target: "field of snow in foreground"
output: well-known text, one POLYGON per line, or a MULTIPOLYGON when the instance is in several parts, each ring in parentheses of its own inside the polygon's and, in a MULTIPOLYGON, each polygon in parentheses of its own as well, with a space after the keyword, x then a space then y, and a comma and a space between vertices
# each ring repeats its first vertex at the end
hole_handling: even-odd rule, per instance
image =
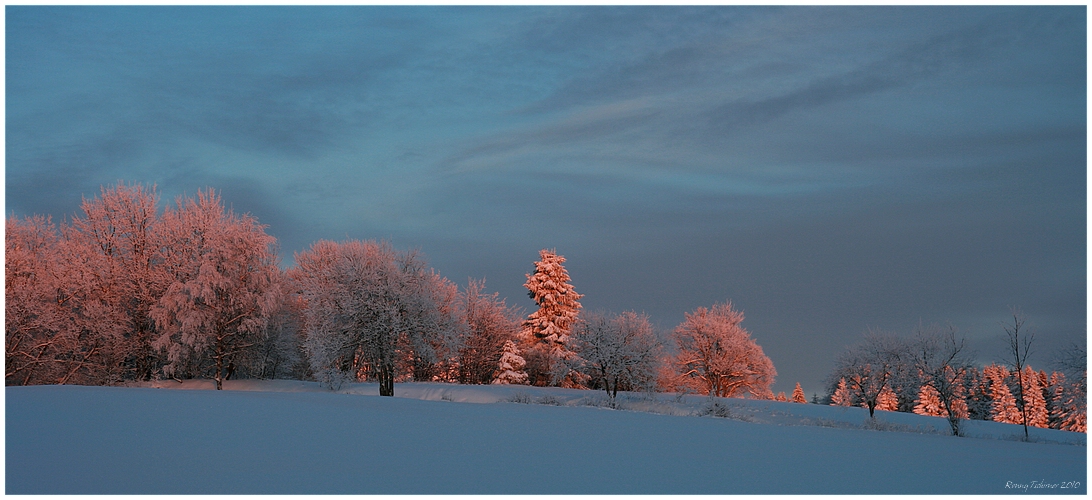
POLYGON ((571 494, 787 494, 1086 493, 1086 435, 1033 428, 1033 443, 1014 441, 1023 428, 994 422, 968 422, 968 438, 948 437, 944 419, 878 411, 883 431, 866 428, 867 410, 780 402, 726 399, 713 409, 704 396, 619 395, 620 410, 608 408, 602 392, 510 386, 467 386, 440 384, 395 384, 395 398, 379 398, 376 384, 352 384, 335 393, 305 381, 228 381, 224 391, 213 391, 209 381, 161 382, 133 388, 60 386, 6 387, 6 494, 356 494, 571 494), (194 390, 159 390, 152 385, 194 390))

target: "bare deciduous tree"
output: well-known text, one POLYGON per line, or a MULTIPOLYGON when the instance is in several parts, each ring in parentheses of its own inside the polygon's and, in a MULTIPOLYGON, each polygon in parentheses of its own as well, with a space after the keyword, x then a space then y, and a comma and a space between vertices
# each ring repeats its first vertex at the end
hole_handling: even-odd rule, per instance
POLYGON ((963 400, 963 379, 971 364, 965 349, 965 340, 958 336, 954 327, 949 326, 945 331, 935 326, 928 329, 919 328, 915 344, 915 363, 921 377, 923 386, 931 387, 935 392, 945 413, 954 436, 961 436, 961 422, 967 418, 966 406, 963 400))
POLYGON ((844 379, 849 390, 853 392, 856 399, 869 409, 870 417, 873 417, 881 394, 891 389, 895 381, 904 377, 912 365, 910 345, 898 336, 870 330, 862 343, 848 350, 839 357, 835 369, 830 378, 831 382, 835 384, 844 379))
POLYGON ((1029 439, 1028 424, 1028 414, 1024 389, 1027 385, 1024 379, 1024 367, 1030 354, 1035 335, 1033 331, 1026 327, 1026 317, 1018 308, 1011 309, 1012 323, 1002 325, 1007 335, 1008 341, 1008 354, 1018 381, 1017 387, 1016 402, 1020 412, 1025 434, 1025 440, 1029 439))

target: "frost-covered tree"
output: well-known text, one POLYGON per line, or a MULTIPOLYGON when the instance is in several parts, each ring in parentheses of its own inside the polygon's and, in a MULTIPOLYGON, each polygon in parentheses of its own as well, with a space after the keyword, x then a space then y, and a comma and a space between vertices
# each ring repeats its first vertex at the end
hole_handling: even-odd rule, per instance
POLYGON ((163 362, 158 350, 152 345, 158 334, 151 313, 152 308, 162 299, 172 281, 164 262, 164 252, 185 243, 170 238, 163 230, 157 207, 158 197, 155 186, 145 189, 142 185, 120 182, 114 186, 102 188, 99 197, 83 200, 80 210, 64 233, 69 244, 79 248, 78 262, 89 286, 95 286, 97 296, 111 308, 121 323, 118 327, 125 333, 123 339, 117 346, 119 378, 149 380, 163 362))
POLYGON ((298 294, 291 293, 287 279, 282 272, 277 281, 279 287, 278 302, 274 307, 265 326, 257 337, 255 347, 244 352, 236 363, 238 373, 243 377, 269 379, 285 378, 301 380, 309 378, 310 371, 303 345, 303 325, 304 303, 298 294))
POLYGON ((163 368, 167 375, 178 374, 186 363, 210 358, 214 364, 213 378, 219 391, 235 356, 255 345, 278 301, 279 288, 275 285, 279 272, 274 251, 274 240, 254 218, 248 215, 237 215, 225 209, 219 196, 212 189, 198 192, 196 198, 180 198, 177 209, 168 209, 162 219, 170 240, 180 245, 177 249, 187 255, 170 274, 171 283, 164 295, 150 311, 159 335, 153 346, 166 349, 169 363, 163 368))
POLYGON ((583 361, 583 371, 588 375, 590 387, 603 388, 613 400, 619 390, 652 390, 656 384, 657 365, 659 346, 647 315, 628 311, 617 315, 602 313, 588 313, 582 316, 573 330, 573 348, 583 361))
POLYGON ((528 374, 523 370, 526 364, 524 359, 520 355, 517 345, 511 340, 506 340, 502 347, 502 353, 499 359, 496 374, 492 381, 492 384, 517 384, 522 385, 528 383, 528 374))
POLYGON ((844 378, 840 379, 831 397, 831 405, 836 406, 852 406, 852 401, 848 385, 844 378))
POLYGON ((761 399, 773 399, 773 394, 770 388, 777 374, 773 364, 760 347, 740 324, 744 318, 743 312, 732 309, 731 302, 716 304, 710 309, 700 307, 692 313, 685 314, 685 320, 673 331, 678 350, 674 362, 679 383, 698 392, 720 397, 735 397, 746 394, 761 399))
POLYGON ((919 391, 918 402, 914 409, 914 413, 921 415, 932 416, 948 416, 948 412, 941 402, 940 397, 936 389, 930 385, 923 385, 919 391))
POLYGON ((798 381, 793 391, 791 401, 798 403, 808 403, 804 392, 801 387, 798 381))
POLYGON ((566 259, 552 250, 542 249, 540 253, 540 260, 535 263, 534 274, 528 274, 524 287, 528 289, 528 294, 538 307, 522 324, 521 338, 528 363, 528 371, 533 385, 559 385, 576 387, 582 385, 572 377, 576 374, 570 368, 575 356, 569 345, 569 335, 581 307, 579 300, 583 296, 575 292, 567 271, 563 265, 566 259))
POLYGON ((1061 380, 1053 396, 1059 419, 1058 428, 1069 431, 1080 432, 1086 432, 1087 384, 1087 363, 1086 348, 1083 343, 1074 342, 1057 352, 1054 357, 1053 363, 1060 371, 1061 380))
POLYGON ((1051 417, 1056 421, 1056 428, 1063 430, 1075 432, 1086 432, 1087 426, 1086 410, 1087 406, 1086 398, 1080 383, 1066 384, 1064 377, 1060 373, 1055 386, 1053 401, 1054 412, 1051 417))
POLYGON ((1028 384, 1024 380, 1024 367, 1030 354, 1035 335, 1026 325, 1026 318, 1022 312, 1013 307, 1011 314, 1012 318, 1012 324, 1001 324, 1007 335, 1009 360, 1013 367, 1013 373, 1017 379, 1016 403, 1020 411, 1025 434, 1025 440, 1029 439, 1028 427, 1029 423, 1027 411, 1027 396, 1024 391, 1028 384))
POLYGON ((1025 396, 1025 403, 1026 407, 1024 412, 1027 416, 1027 424, 1031 426, 1045 428, 1049 427, 1048 414, 1045 400, 1039 380, 1038 374, 1032 369, 1030 365, 1025 365, 1024 371, 1022 379, 1024 384, 1023 392, 1025 396))
POLYGON ((461 309, 458 286, 427 267, 424 259, 415 251, 409 251, 402 263, 402 272, 407 281, 409 293, 403 298, 409 304, 402 319, 406 334, 398 337, 399 373, 408 374, 416 381, 434 381, 455 382, 458 378, 458 353, 466 337, 466 326, 461 309))
POLYGON ((896 336, 878 332, 869 332, 862 343, 849 349, 839 357, 831 380, 846 380, 854 400, 861 402, 862 406, 869 409, 870 417, 874 415, 879 395, 886 388, 893 386, 896 381, 904 377, 910 366, 911 350, 904 340, 896 336))
POLYGON ((787 402, 788 398, 787 397, 783 391, 779 391, 774 399, 777 401, 783 402, 787 402))
POLYGON ((402 361, 410 365, 406 370, 415 371, 436 363, 443 357, 434 350, 447 339, 458 336, 453 306, 446 301, 452 296, 449 284, 426 267, 421 257, 415 252, 398 252, 389 243, 353 240, 337 243, 323 240, 313 244, 309 250, 296 254, 296 267, 289 272, 296 289, 305 302, 306 348, 315 377, 330 387, 338 387, 343 381, 364 378, 378 380, 381 396, 393 396, 397 364, 402 361))
POLYGON ((95 280, 81 247, 61 235, 57 228, 47 217, 35 216, 20 220, 10 216, 6 221, 5 295, 5 320, 6 334, 5 365, 6 383, 12 385, 77 383, 84 384, 102 384, 112 382, 120 376, 116 368, 119 352, 124 352, 123 318, 117 308, 104 296, 101 282, 95 280))
POLYGON ((991 365, 984 368, 983 372, 989 381, 992 404, 991 412, 993 421, 1018 425, 1022 424, 1022 416, 1007 382, 1009 371, 1000 365, 991 365))
POLYGON ((920 329, 914 344, 915 362, 921 378, 923 386, 930 386, 936 393, 945 412, 953 435, 960 437, 961 421, 967 418, 963 379, 970 366, 970 362, 964 353, 965 341, 957 335, 954 328, 950 327, 945 331, 933 327, 927 330, 920 329))
POLYGON ((892 388, 888 386, 881 391, 877 398, 877 403, 875 407, 876 410, 885 411, 898 411, 899 405, 897 396, 892 388))
POLYGON ((982 372, 974 367, 970 367, 967 372, 964 379, 964 385, 969 418, 976 420, 990 420, 992 415, 991 408, 992 404, 989 394, 988 379, 982 372))
POLYGON ((870 330, 860 344, 851 347, 838 357, 833 372, 827 377, 828 389, 832 394, 840 380, 846 380, 854 402, 866 408, 870 408, 870 416, 874 416, 875 407, 878 403, 879 394, 886 388, 891 388, 906 410, 911 409, 921 384, 917 368, 914 364, 914 360, 912 343, 892 334, 870 330))
POLYGON ((460 296, 466 327, 467 336, 458 350, 459 382, 469 384, 488 384, 493 380, 505 343, 518 338, 521 312, 515 307, 507 307, 504 300, 497 293, 489 294, 484 293, 484 280, 478 281, 470 280, 467 287, 460 296))

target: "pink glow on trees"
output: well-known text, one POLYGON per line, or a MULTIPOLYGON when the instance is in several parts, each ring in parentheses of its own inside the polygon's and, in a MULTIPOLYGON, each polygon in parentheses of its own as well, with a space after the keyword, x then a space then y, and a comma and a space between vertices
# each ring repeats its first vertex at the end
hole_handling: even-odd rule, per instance
POLYGON ((570 365, 575 356, 569 346, 569 335, 581 307, 579 300, 583 295, 576 293, 567 271, 562 264, 567 260, 553 250, 542 249, 540 253, 540 260, 535 262, 535 273, 526 275, 527 279, 524 287, 528 289, 528 294, 538 307, 522 324, 521 339, 532 385, 560 385, 568 387, 580 387, 579 373, 571 369, 570 365))
POLYGON ((846 381, 854 401, 859 401, 862 406, 869 409, 870 417, 874 417, 874 413, 878 403, 879 395, 887 389, 894 390, 897 385, 907 385, 913 362, 909 343, 894 335, 878 332, 870 331, 861 344, 854 346, 839 356, 834 372, 831 377, 846 381))
POLYGON ((852 400, 848 386, 844 378, 841 378, 835 390, 832 395, 830 404, 834 406, 852 406, 852 400))
POLYGON ((965 340, 958 336, 954 327, 950 326, 942 332, 939 328, 919 329, 914 345, 914 363, 918 370, 922 385, 931 387, 930 393, 934 391, 939 400, 954 436, 961 436, 961 422, 969 417, 965 397, 964 378, 971 365, 964 352, 965 340))
POLYGON ((171 279, 162 265, 163 251, 179 244, 163 233, 157 207, 158 196, 154 185, 146 190, 142 185, 119 182, 116 186, 102 188, 100 197, 83 200, 80 211, 65 234, 69 243, 77 248, 81 272, 86 273, 88 282, 96 284, 98 296, 118 315, 119 326, 125 333, 125 340, 117 345, 120 367, 137 380, 148 380, 162 363, 158 353, 153 346, 157 330, 149 312, 163 296, 171 279))
POLYGON ((798 403, 807 403, 806 395, 802 389, 800 384, 801 383, 797 382, 794 389, 791 397, 791 401, 798 403))
POLYGON ((992 402, 992 421, 1022 425, 1023 419, 1014 397, 1008 385, 1009 372, 1005 367, 997 365, 990 365, 985 367, 983 371, 990 383, 990 394, 992 402))
POLYGON ((920 390, 917 398, 918 402, 913 411, 917 414, 929 416, 948 416, 948 413, 940 401, 940 397, 936 389, 930 385, 923 385, 920 390))
POLYGON ((166 349, 169 363, 163 369, 168 375, 183 372, 183 366, 192 359, 207 355, 214 360, 216 388, 221 389, 230 357, 254 345, 267 319, 277 304, 278 287, 274 286, 278 273, 273 248, 275 241, 253 217, 226 211, 219 196, 212 189, 198 192, 196 199, 179 199, 177 209, 168 209, 161 220, 172 244, 170 284, 162 299, 150 312, 160 333, 154 345, 166 349))
POLYGON ((889 386, 881 390, 881 391, 877 398, 877 403, 875 407, 876 410, 885 411, 898 411, 899 404, 897 396, 894 390, 889 386))
MULTIPOLYGON (((458 381, 462 383, 477 384, 487 384, 492 381, 507 343, 518 338, 521 312, 515 307, 507 307, 504 299, 499 298, 499 293, 488 294, 484 292, 485 281, 470 279, 466 289, 461 293, 460 298, 467 330, 467 336, 458 349, 458 381)), ((521 357, 519 362, 526 364, 521 357)))
POLYGON ((743 313, 732 309, 731 302, 722 304, 716 304, 710 309, 700 307, 692 313, 686 313, 684 322, 674 329, 674 337, 679 350, 673 361, 680 384, 702 393, 720 397, 736 397, 747 394, 760 399, 774 399, 770 388, 777 374, 773 364, 760 347, 740 324, 744 318, 743 313))
POLYGON ((22 385, 33 384, 61 384, 70 383, 101 384, 113 378, 114 355, 123 339, 118 314, 104 301, 97 283, 88 276, 81 262, 81 252, 74 251, 72 243, 59 235, 57 229, 47 217, 36 216, 20 220, 9 217, 6 222, 5 301, 6 352, 5 361, 6 383, 22 385))
POLYGON ((1027 420, 1027 425, 1036 427, 1048 428, 1048 415, 1046 403, 1040 383, 1038 374, 1032 369, 1030 365, 1025 365, 1024 372, 1022 379, 1024 384, 1023 394, 1025 395, 1025 400, 1027 420))

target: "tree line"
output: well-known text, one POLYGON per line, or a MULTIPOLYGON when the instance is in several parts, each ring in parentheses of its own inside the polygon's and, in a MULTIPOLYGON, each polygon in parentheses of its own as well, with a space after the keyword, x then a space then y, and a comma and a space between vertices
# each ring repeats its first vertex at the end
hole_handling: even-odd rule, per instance
POLYGON ((645 313, 583 312, 560 254, 544 249, 524 285, 537 308, 529 316, 485 288, 484 280, 471 280, 461 288, 434 271, 418 251, 399 251, 386 241, 319 241, 295 255, 295 267, 280 269, 275 240, 253 216, 233 213, 212 188, 181 197, 160 212, 157 189, 121 182, 84 201, 72 220, 59 224, 44 216, 6 219, 6 384, 117 384, 155 379, 212 378, 218 388, 233 377, 314 379, 332 388, 354 381, 378 381, 381 395, 393 395, 395 381, 437 381, 472 384, 509 383, 601 389, 614 398, 618 391, 680 390, 723 396, 774 397, 769 388, 777 374, 772 363, 742 325, 743 314, 726 303, 695 309, 672 333, 678 349, 666 353, 645 313))
MULTIPOLYGON (((646 313, 584 311, 559 253, 543 249, 524 285, 536 308, 527 315, 472 278, 461 288, 429 267, 421 252, 396 250, 389 242, 321 240, 295 255, 295 267, 280 269, 274 238, 250 215, 233 213, 212 188, 181 197, 160 211, 156 188, 118 182, 84 203, 70 221, 59 224, 39 215, 6 219, 6 384, 52 384, 112 385, 155 379, 211 378, 219 389, 231 377, 315 380, 333 389, 355 381, 377 381, 381 395, 393 396, 395 381, 433 381, 470 384, 523 384, 604 390, 612 400, 619 391, 663 391, 788 401, 783 392, 775 396, 770 389, 778 372, 742 323, 745 315, 726 302, 695 309, 664 339, 658 337, 646 313)), ((1025 363, 1034 339, 1016 312, 1006 329, 1012 357, 1006 365, 974 366, 955 329, 921 328, 912 340, 876 331, 841 355, 827 381, 827 400, 834 405, 862 405, 871 411, 904 411, 947 417, 955 435, 965 419, 983 419, 1085 432, 1085 355, 1082 347, 1066 351, 1060 373, 1036 372, 1025 363)), ((798 382, 790 400, 807 403, 798 382)))
POLYGON ((911 339, 880 331, 869 331, 861 343, 848 349, 838 358, 834 369, 827 379, 827 394, 831 405, 867 407, 873 418, 876 411, 900 411, 947 418, 953 435, 962 435, 962 422, 969 420, 987 420, 1022 425, 1028 440, 1028 426, 1086 432, 1086 360, 1084 348, 1075 344, 1056 356, 1056 363, 1060 369, 1048 375, 1044 370, 1036 371, 1025 362, 1035 337, 1026 329, 1026 318, 1018 311, 1013 311, 1012 322, 1002 325, 1008 336, 1009 358, 1006 363, 993 363, 983 366, 975 365, 965 349, 965 341, 953 327, 919 327, 911 339))

